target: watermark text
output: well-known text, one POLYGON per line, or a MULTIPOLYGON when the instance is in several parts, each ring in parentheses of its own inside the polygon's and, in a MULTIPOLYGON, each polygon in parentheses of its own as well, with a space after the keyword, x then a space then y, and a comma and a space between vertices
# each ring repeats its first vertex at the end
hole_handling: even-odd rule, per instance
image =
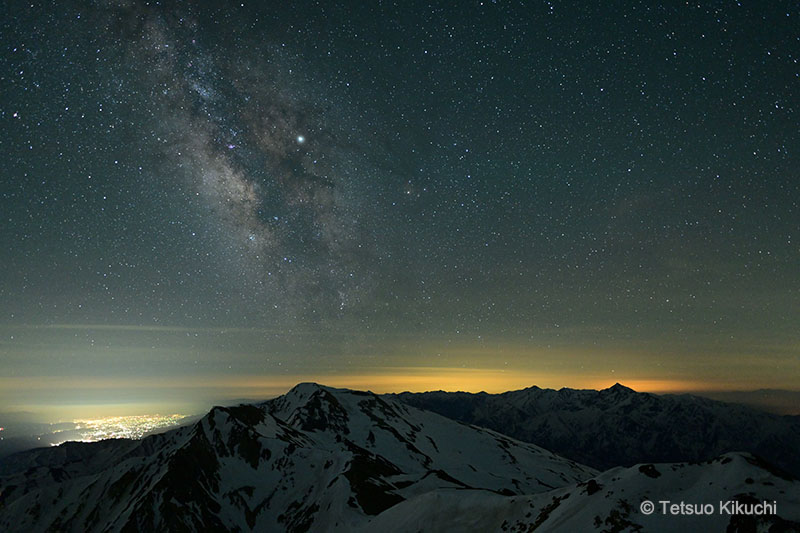
POLYGON ((655 512, 664 515, 679 516, 702 515, 723 515, 732 516, 739 515, 752 516, 777 515, 777 501, 744 502, 735 500, 720 501, 716 503, 705 503, 675 502, 667 500, 660 500, 656 503, 645 499, 640 505, 640 511, 647 516, 655 512))

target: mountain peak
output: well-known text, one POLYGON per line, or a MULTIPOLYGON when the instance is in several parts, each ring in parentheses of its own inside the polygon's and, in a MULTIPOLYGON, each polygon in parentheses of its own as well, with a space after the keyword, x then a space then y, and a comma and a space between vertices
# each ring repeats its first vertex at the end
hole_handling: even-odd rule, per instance
POLYGON ((617 382, 613 386, 608 388, 603 390, 605 391, 619 394, 622 393, 635 393, 636 391, 617 382))
POLYGON ((301 392, 305 393, 312 392, 323 389, 328 388, 316 382, 301 382, 291 388, 289 392, 301 392))

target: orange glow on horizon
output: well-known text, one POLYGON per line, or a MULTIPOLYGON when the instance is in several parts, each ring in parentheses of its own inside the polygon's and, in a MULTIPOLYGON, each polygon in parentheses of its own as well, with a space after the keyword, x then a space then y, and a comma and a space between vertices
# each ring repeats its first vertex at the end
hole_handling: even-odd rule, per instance
POLYGON ((669 379, 610 377, 587 374, 579 376, 526 371, 465 368, 457 367, 402 367, 398 368, 384 368, 371 373, 343 374, 320 374, 254 375, 218 377, 212 376, 187 376, 180 378, 129 378, 58 376, 0 378, 0 389, 9 392, 49 389, 78 390, 127 389, 132 390, 145 389, 158 390, 177 389, 195 395, 198 390, 213 392, 216 397, 223 396, 231 398, 273 396, 285 392, 300 382, 315 382, 323 385, 385 393, 409 391, 420 392, 436 390, 497 393, 537 386, 543 388, 605 389, 618 382, 639 392, 668 393, 742 390, 753 387, 744 387, 739 383, 710 382, 669 379))
MULTIPOLYGON (((759 384, 691 381, 618 376, 584 374, 580 376, 490 369, 431 367, 396 367, 355 374, 309 374, 214 376, 186 376, 179 378, 128 378, 59 376, 0 378, 0 404, 9 412, 16 410, 30 412, 52 421, 91 417, 144 415, 163 412, 204 413, 214 405, 224 405, 236 402, 262 401, 283 394, 300 382, 313 382, 332 387, 371 391, 377 393, 421 392, 442 390, 450 391, 499 393, 536 386, 546 389, 606 389, 618 382, 638 392, 699 394, 754 390, 759 384), (41 400, 42 393, 48 396, 48 400, 41 400)), ((796 409, 788 409, 781 403, 781 414, 797 414, 796 409)))

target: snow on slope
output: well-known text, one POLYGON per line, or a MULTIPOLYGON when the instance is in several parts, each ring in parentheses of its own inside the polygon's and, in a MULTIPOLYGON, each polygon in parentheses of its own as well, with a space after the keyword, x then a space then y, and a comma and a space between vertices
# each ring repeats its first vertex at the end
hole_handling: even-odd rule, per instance
POLYGON ((401 503, 374 518, 363 527, 363 531, 402 532, 411 531, 524 531, 551 532, 632 531, 653 532, 694 531, 713 532, 800 531, 800 482, 768 466, 750 454, 730 453, 705 463, 644 464, 628 468, 614 468, 590 480, 536 495, 506 497, 478 490, 443 489, 432 491, 401 503), (760 516, 730 515, 736 509, 732 503, 720 507, 720 503, 729 501, 745 503, 775 502, 777 513, 760 516), (663 512, 664 508, 660 501, 668 501, 672 504, 711 504, 712 513, 703 515, 675 515, 663 512), (655 510, 650 516, 641 512, 640 505, 645 501, 654 502, 655 510))
POLYGON ((214 409, 195 424, 138 441, 120 440, 95 443, 68 443, 56 448, 33 450, 7 458, 0 466, 0 531, 137 531, 148 530, 309 531, 350 530, 398 503, 436 489, 479 489, 490 494, 527 494, 546 491, 591 477, 597 472, 530 444, 521 443, 491 431, 472 427, 368 393, 333 389, 313 384, 300 384, 284 396, 262 404, 214 409))
POLYGON ((431 412, 424 411, 369 393, 323 388, 313 384, 300 384, 286 395, 264 404, 271 413, 299 430, 313 432, 318 440, 337 440, 342 437, 363 445, 366 450, 388 458, 405 472, 430 472, 432 466, 468 486, 482 486, 493 490, 518 493, 537 492, 564 485, 570 479, 585 479, 592 470, 533 445, 522 443, 493 431, 457 423, 431 412))
POLYGON ((501 394, 432 392, 417 394, 386 395, 419 408, 430 410, 460 421, 488 428, 527 442, 531 442, 564 456, 599 469, 648 462, 704 461, 730 451, 747 451, 760 456, 800 477, 800 417, 773 415, 742 406, 689 395, 657 395, 637 392, 618 384, 606 390, 541 389, 536 387, 501 394))

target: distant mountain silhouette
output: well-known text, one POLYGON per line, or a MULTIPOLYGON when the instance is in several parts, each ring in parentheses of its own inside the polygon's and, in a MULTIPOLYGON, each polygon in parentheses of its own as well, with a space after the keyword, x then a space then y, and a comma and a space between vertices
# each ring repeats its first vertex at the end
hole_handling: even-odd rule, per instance
POLYGON ((744 406, 716 401, 693 395, 659 395, 637 392, 618 383, 605 390, 543 389, 535 387, 499 394, 451 392, 405 393, 390 396, 416 407, 433 411, 458 421, 492 429, 520 440, 533 443, 567 457, 599 469, 650 462, 704 461, 730 451, 749 451, 800 477, 800 416, 783 416, 767 413, 744 406))

